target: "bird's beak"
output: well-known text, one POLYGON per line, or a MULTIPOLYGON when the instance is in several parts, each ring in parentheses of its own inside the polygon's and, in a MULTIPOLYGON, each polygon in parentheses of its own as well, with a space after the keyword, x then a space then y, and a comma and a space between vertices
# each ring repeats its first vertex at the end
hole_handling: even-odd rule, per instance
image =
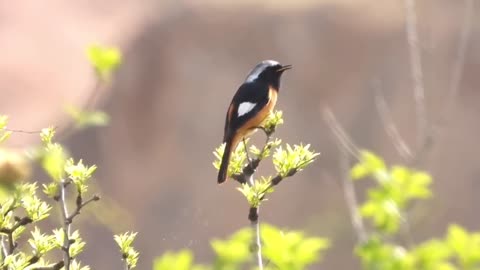
POLYGON ((279 70, 278 68, 277 72, 283 72, 284 71, 292 68, 292 65, 286 65, 282 66, 279 70))

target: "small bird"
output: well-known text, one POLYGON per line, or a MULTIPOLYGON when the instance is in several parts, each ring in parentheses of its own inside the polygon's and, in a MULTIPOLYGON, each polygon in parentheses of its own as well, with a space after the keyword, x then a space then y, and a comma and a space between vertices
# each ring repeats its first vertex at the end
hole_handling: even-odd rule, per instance
POLYGON ((239 88, 235 94, 227 111, 225 124, 223 141, 225 144, 224 152, 218 175, 218 183, 220 184, 226 181, 228 168, 231 154, 236 148, 239 142, 252 133, 256 128, 260 127, 262 123, 272 111, 276 103, 280 85, 280 79, 284 71, 292 68, 292 65, 282 65, 278 62, 273 60, 265 60, 256 65, 247 76, 244 82, 239 88))

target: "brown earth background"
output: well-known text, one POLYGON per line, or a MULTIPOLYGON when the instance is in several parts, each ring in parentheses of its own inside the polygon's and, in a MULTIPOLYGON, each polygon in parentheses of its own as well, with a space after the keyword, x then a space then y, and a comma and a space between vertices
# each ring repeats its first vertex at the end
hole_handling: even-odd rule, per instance
MULTIPOLYGON (((281 185, 262 209, 261 220, 289 229, 301 229, 312 235, 328 237, 333 243, 323 262, 311 269, 358 269, 358 263, 351 253, 355 240, 340 183, 339 153, 330 131, 322 117, 322 110, 328 107, 359 146, 379 153, 390 163, 403 162, 385 131, 375 105, 375 82, 379 82, 393 119, 405 141, 414 148, 416 139, 416 114, 405 26, 405 5, 401 0, 237 1, 80 0, 76 1, 50 0, 48 5, 40 1, 0 1, 0 113, 10 115, 10 128, 32 130, 48 126, 64 126, 69 123, 64 111, 65 104, 85 105, 96 81, 85 56, 85 49, 91 42, 117 46, 124 52, 124 61, 111 86, 101 92, 95 106, 108 112, 112 119, 108 127, 82 131, 62 139, 74 156, 99 165, 96 181, 105 199, 97 205, 99 219, 92 219, 93 213, 86 210, 79 224, 87 243, 87 250, 80 258, 94 269, 120 269, 121 262, 111 235, 128 229, 140 232, 136 244, 141 253, 139 269, 149 269, 153 258, 167 250, 192 248, 199 262, 208 262, 213 256, 207 240, 216 237, 224 237, 247 224, 247 204, 232 182, 217 187, 212 151, 221 142, 226 108, 233 94, 250 68, 260 60, 275 59, 295 67, 284 76, 278 108, 284 111, 285 124, 276 132, 285 142, 308 142, 322 155, 311 167, 281 185)), ((442 0, 424 0, 417 3, 419 41, 424 79, 427 116, 433 140, 432 147, 420 166, 434 175, 434 198, 416 207, 411 216, 412 235, 416 241, 442 235, 448 223, 455 222, 474 230, 480 229, 478 212, 480 184, 479 150, 480 76, 480 4, 476 4, 459 91, 453 100, 447 96, 452 78, 465 11, 464 1, 442 0), (453 109, 444 114, 447 102, 453 102, 453 109)), ((16 133, 9 143, 17 148, 38 143, 38 136, 16 133)), ((46 177, 38 173, 36 180, 45 183, 46 177)))

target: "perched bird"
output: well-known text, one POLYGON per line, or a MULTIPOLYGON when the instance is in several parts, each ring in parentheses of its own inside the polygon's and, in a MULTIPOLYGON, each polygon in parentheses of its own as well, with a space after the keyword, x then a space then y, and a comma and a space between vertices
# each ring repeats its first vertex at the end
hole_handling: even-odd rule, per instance
POLYGON ((280 79, 284 71, 292 68, 292 65, 281 65, 279 62, 271 60, 265 60, 256 65, 250 72, 243 83, 236 92, 227 111, 225 124, 223 141, 225 144, 225 148, 220 167, 218 177, 218 184, 222 183, 226 181, 228 168, 231 154, 236 148, 239 142, 252 133, 255 129, 259 127, 272 111, 276 103, 280 85, 280 79))

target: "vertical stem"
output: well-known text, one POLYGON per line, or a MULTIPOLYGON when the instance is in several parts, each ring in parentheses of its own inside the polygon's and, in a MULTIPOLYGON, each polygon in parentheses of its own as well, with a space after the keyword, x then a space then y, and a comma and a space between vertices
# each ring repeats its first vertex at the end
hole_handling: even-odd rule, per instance
POLYGON ((449 92, 447 96, 444 116, 443 117, 447 118, 453 107, 455 103, 455 98, 457 95, 459 90, 463 72, 467 49, 470 38, 474 13, 474 0, 465 0, 465 10, 463 18, 462 26, 456 60, 455 61, 452 69, 452 78, 450 82, 449 88, 449 92))
POLYGON ((340 161, 340 168, 342 176, 342 185, 346 202, 350 213, 352 225, 356 233, 358 242, 361 243, 365 243, 367 240, 367 233, 365 227, 358 211, 358 202, 356 197, 355 190, 353 183, 352 183, 349 171, 350 171, 350 161, 348 151, 339 145, 339 149, 341 154, 340 161))
POLYGON ((61 189, 60 188, 61 197, 60 195, 61 210, 63 221, 64 242, 63 246, 64 254, 65 270, 70 270, 71 258, 69 248, 70 250, 70 238, 69 240, 70 235, 71 225, 69 220, 68 219, 69 215, 68 210, 66 199, 66 188, 68 184, 69 183, 64 180, 60 183, 61 189))
POLYGON ((261 236, 259 218, 259 208, 257 207, 251 207, 249 213, 249 219, 251 222, 252 231, 256 232, 255 233, 255 243, 257 262, 259 270, 263 270, 262 246, 261 241, 261 236))
POLYGON ((15 248, 15 245, 13 237, 13 231, 11 231, 6 235, 8 235, 8 239, 9 245, 8 250, 8 254, 12 254, 15 248))
MULTIPOLYGON (((7 248, 5 242, 5 237, 3 234, 1 237, 1 246, 2 258, 3 256, 1 263, 2 264, 4 263, 5 259, 8 255, 7 248)), ((7 269, 7 267, 5 266, 3 267, 1 268, 3 269, 7 269)))
POLYGON ((421 54, 418 42, 417 19, 415 8, 415 0, 404 0, 406 16, 405 24, 408 44, 409 46, 409 54, 410 58, 411 74, 413 82, 413 86, 417 121, 417 152, 421 152, 427 136, 427 119, 425 105, 425 94, 421 58, 421 54))

